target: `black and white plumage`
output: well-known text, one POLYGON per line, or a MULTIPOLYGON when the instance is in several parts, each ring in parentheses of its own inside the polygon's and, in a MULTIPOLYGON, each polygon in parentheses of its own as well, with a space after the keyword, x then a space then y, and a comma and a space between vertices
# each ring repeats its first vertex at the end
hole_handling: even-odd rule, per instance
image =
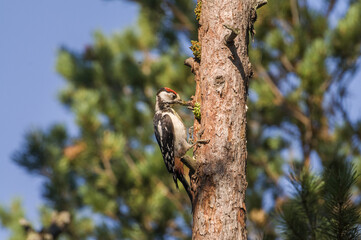
POLYGON ((189 196, 190 192, 189 186, 184 176, 183 168, 183 164, 180 160, 192 146, 187 140, 187 131, 180 117, 172 107, 175 104, 180 104, 182 101, 179 96, 174 90, 167 88, 162 88, 157 92, 156 99, 155 113, 153 121, 156 139, 158 143, 166 166, 169 173, 173 174, 173 179, 178 189, 177 178, 181 181, 185 187, 189 196))

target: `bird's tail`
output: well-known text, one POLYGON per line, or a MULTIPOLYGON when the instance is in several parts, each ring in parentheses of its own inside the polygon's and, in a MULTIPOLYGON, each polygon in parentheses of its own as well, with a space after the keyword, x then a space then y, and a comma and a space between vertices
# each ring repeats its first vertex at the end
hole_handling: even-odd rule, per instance
POLYGON ((181 182, 185 189, 190 199, 191 203, 193 203, 193 195, 189 184, 184 175, 183 163, 181 162, 180 158, 175 158, 175 171, 173 177, 174 180, 177 188, 178 188, 177 178, 180 182, 181 182))
POLYGON ((193 204, 193 195, 189 184, 188 183, 188 182, 184 176, 185 175, 180 175, 182 176, 177 176, 177 177, 180 181, 184 187, 192 204, 193 204))

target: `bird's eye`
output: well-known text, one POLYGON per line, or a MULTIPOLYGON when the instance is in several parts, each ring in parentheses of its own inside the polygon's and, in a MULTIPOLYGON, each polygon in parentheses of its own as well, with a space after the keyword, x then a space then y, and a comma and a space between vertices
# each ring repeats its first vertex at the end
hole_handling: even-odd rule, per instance
POLYGON ((174 93, 172 96, 173 100, 174 99, 177 97, 174 93))

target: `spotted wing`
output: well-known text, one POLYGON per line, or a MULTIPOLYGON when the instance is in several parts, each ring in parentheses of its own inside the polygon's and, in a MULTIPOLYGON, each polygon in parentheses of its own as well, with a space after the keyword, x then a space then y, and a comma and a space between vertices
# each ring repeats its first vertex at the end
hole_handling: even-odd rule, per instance
POLYGON ((154 125, 155 135, 161 151, 163 158, 164 161, 168 171, 169 172, 173 174, 173 178, 175 178, 174 165, 175 167, 174 160, 174 129, 173 124, 171 120, 171 117, 167 114, 162 114, 160 113, 155 115, 154 120, 154 125))

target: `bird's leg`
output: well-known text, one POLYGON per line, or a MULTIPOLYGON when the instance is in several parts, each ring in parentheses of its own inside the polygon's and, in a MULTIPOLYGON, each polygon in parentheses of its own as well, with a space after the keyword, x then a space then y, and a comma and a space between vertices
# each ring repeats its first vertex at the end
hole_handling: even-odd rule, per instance
POLYGON ((193 111, 194 110, 194 106, 187 106, 187 110, 188 109, 193 111))
POLYGON ((210 142, 210 140, 208 139, 200 139, 204 132, 205 129, 204 128, 200 130, 199 130, 197 134, 197 139, 198 139, 200 140, 198 140, 194 143, 193 143, 191 147, 193 147, 198 144, 206 144, 210 142))
POLYGON ((210 142, 210 140, 208 139, 199 139, 201 140, 197 140, 193 145, 193 146, 197 144, 206 144, 210 142))
POLYGON ((209 143, 210 140, 208 139, 201 139, 201 137, 203 134, 205 130, 203 127, 202 129, 198 131, 197 135, 197 139, 200 139, 198 140, 197 140, 195 144, 205 144, 209 143))

